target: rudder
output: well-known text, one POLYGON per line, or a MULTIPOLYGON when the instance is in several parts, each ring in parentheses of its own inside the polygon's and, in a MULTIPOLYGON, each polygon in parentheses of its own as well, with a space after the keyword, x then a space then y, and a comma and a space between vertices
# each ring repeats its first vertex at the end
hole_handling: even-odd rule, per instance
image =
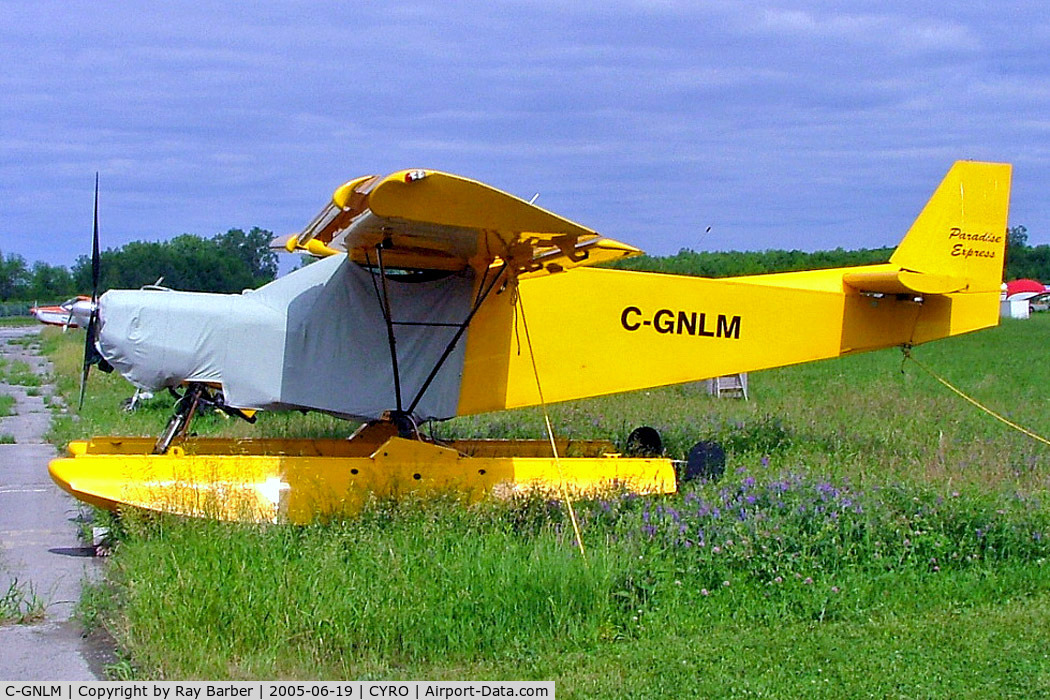
POLYGON ((1007 234, 1007 219, 1011 179, 1011 166, 1007 164, 970 161, 956 161, 923 209, 889 261, 905 271, 957 280, 962 283, 961 291, 972 292, 998 291, 1001 286, 1007 234))

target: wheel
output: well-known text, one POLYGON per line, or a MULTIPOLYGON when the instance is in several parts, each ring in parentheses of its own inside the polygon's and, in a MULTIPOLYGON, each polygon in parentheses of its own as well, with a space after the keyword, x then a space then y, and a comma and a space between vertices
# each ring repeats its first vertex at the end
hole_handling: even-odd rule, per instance
POLYGON ((664 450, 661 436, 657 430, 648 426, 643 426, 635 429, 628 435, 625 450, 630 457, 658 457, 663 455, 664 450))
POLYGON ((693 446, 688 453, 684 473, 680 475, 680 480, 685 483, 699 479, 707 481, 717 481, 724 475, 726 467, 726 458, 725 451, 719 443, 712 441, 700 441, 693 446))

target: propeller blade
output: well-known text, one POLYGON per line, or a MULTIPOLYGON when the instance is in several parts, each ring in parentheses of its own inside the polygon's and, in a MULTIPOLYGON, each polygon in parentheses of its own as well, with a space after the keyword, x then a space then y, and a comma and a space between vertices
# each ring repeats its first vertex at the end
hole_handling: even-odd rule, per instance
POLYGON ((78 407, 78 411, 82 410, 85 398, 86 386, 91 364, 89 354, 93 347, 93 341, 91 329, 90 323, 86 339, 80 387, 78 407))
POLYGON ((92 242, 92 256, 91 260, 92 270, 92 301, 97 303, 98 297, 98 290, 100 274, 100 258, 98 204, 99 190, 99 173, 96 171, 96 176, 94 196, 93 235, 92 242))
POLYGON ((91 308, 86 333, 80 389, 78 410, 82 410, 85 397, 87 380, 89 375, 91 365, 97 364, 103 359, 95 344, 98 321, 98 289, 100 276, 99 223, 98 210, 99 188, 99 175, 97 171, 95 183, 91 266, 92 264, 92 285, 91 308))

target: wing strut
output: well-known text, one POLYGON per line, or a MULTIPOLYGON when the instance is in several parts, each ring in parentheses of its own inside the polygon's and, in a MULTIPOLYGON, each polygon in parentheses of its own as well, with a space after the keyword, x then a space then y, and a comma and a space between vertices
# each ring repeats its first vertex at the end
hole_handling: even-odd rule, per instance
MULTIPOLYGON (((508 264, 505 260, 491 279, 487 278, 490 270, 486 269, 479 283, 475 298, 465 319, 459 323, 437 322, 399 321, 393 318, 386 279, 386 270, 383 260, 383 243, 375 247, 378 263, 373 267, 366 251, 366 263, 371 273, 374 290, 382 312, 387 331, 394 382, 396 405, 395 416, 410 418, 442 367, 455 348, 480 308, 494 288, 499 284, 508 268, 508 264), (404 407, 397 354, 395 325, 414 326, 451 327, 457 329, 405 411, 404 407), (380 277, 379 283, 375 278, 377 270, 380 277)), ((394 420, 401 428, 404 423, 394 420)), ((414 427, 414 420, 409 421, 414 427)))
POLYGON ((386 240, 376 246, 376 250, 382 293, 380 300, 386 326, 393 372, 396 403, 396 409, 399 414, 403 413, 403 409, 396 345, 396 339, 389 300, 386 275, 383 260, 382 250, 386 240))
MULTIPOLYGON (((408 409, 409 415, 413 412, 445 361, 451 353, 471 322, 474 316, 491 291, 502 277, 507 268, 507 262, 504 261, 498 272, 483 291, 479 284, 479 294, 466 318, 460 325, 457 331, 448 344, 416 395, 408 409)), ((484 276, 480 284, 484 286, 484 276)))

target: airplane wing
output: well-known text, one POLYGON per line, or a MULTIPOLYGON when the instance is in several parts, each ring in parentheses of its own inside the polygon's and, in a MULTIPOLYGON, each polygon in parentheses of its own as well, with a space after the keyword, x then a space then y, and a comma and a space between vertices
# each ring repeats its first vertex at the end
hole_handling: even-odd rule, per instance
POLYGON ((331 202, 300 233, 275 242, 290 251, 301 250, 321 257, 344 252, 358 264, 375 265, 380 249, 387 268, 456 271, 470 267, 479 272, 491 266, 505 263, 518 274, 538 274, 643 254, 641 249, 600 236, 597 232, 483 183, 438 171, 416 169, 399 171, 386 176, 365 176, 347 182, 335 191, 331 202))

